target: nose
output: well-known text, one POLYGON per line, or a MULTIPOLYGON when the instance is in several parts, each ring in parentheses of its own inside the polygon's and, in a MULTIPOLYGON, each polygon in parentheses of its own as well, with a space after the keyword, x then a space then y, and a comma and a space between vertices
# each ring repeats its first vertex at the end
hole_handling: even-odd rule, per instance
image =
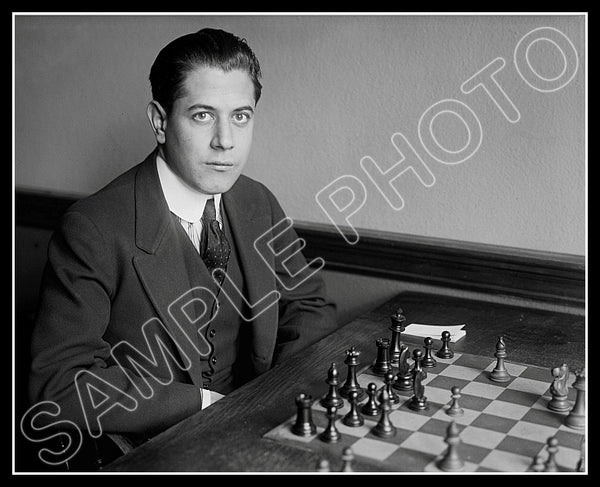
POLYGON ((220 120, 215 126, 215 131, 213 135, 211 142, 211 147, 216 150, 228 150, 234 147, 233 139, 233 135, 230 123, 228 120, 220 120))

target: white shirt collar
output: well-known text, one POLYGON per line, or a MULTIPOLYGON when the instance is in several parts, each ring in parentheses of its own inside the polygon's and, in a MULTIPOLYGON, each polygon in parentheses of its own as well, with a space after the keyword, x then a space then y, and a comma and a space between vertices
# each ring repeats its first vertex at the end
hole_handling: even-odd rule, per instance
POLYGON ((199 192, 186 183, 180 176, 175 173, 157 151, 156 161, 159 178, 162 190, 170 210, 172 212, 180 218, 188 222, 198 222, 201 218, 207 201, 214 196, 217 219, 222 225, 220 206, 221 194, 209 195, 199 192))

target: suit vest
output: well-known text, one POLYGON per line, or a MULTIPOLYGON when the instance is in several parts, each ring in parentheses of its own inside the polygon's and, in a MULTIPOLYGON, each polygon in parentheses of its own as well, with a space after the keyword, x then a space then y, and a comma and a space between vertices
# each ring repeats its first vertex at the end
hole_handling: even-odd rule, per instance
MULTIPOLYGON (((196 360, 192 366, 200 366, 202 371, 203 386, 223 394, 227 394, 247 381, 249 377, 250 324, 242 319, 239 310, 247 316, 246 304, 240 293, 247 299, 245 280, 239 262, 237 248, 223 204, 222 206, 223 228, 231 246, 231 251, 227 267, 227 276, 221 288, 212 280, 208 281, 208 271, 202 259, 179 222, 172 216, 176 224, 191 287, 202 286, 209 288, 217 298, 210 303, 206 303, 211 314, 211 322, 201 330, 203 337, 196 337, 199 341, 204 339, 210 346, 210 352, 207 356, 199 357, 199 364, 196 360), (239 291, 234 290, 229 279, 234 283, 239 291)), ((202 305, 198 304, 196 308, 197 317, 203 312, 202 305)), ((207 348, 204 343, 199 349, 207 348)))

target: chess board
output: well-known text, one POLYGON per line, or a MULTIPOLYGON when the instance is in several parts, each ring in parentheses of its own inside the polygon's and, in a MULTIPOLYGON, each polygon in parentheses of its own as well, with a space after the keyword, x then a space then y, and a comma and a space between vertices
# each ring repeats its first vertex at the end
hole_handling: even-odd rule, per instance
MULTIPOLYGON (((549 410, 546 405, 551 398, 549 388, 552 378, 549 369, 506 361, 506 367, 512 378, 507 383, 495 383, 487 377, 496 364, 495 359, 466 354, 456 353, 452 359, 437 359, 437 366, 426 369, 427 377, 423 382, 430 409, 418 412, 407 408, 412 392, 395 391, 400 395, 400 402, 393 405, 389 417, 398 432, 392 438, 381 438, 371 433, 380 416, 364 416, 364 426, 348 427, 340 420, 349 410, 348 400, 344 400, 344 406, 339 410, 336 425, 341 435, 339 443, 330 444, 323 442, 318 436, 328 424, 325 409, 319 403, 320 397, 313 397, 312 416, 318 432, 310 437, 295 436, 290 430, 296 419, 296 407, 291 403, 289 419, 265 434, 265 438, 299 448, 321 452, 323 458, 340 458, 344 448, 351 447, 355 458, 363 462, 374 463, 386 471, 411 472, 441 472, 436 465, 448 447, 444 441, 449 423, 454 420, 459 427, 461 442, 457 450, 465 463, 463 472, 527 472, 536 456, 541 453, 546 458, 546 443, 549 437, 557 437, 559 448, 555 458, 560 471, 574 471, 580 458, 584 430, 571 429, 563 424, 566 414, 549 410), (454 385, 461 388, 460 406, 464 409, 464 416, 452 417, 445 413, 452 403, 450 390, 454 385)), ((379 388, 384 386, 383 378, 373 374, 369 365, 357 374, 359 385, 365 388, 372 381, 379 388)), ((569 376, 569 400, 573 403, 577 392, 571 387, 576 376, 571 372, 569 376)), ((339 465, 331 461, 331 471, 339 470, 339 465)), ((314 471, 317 466, 307 466, 307 471, 314 471)), ((340 385, 345 377, 342 372, 340 385)))

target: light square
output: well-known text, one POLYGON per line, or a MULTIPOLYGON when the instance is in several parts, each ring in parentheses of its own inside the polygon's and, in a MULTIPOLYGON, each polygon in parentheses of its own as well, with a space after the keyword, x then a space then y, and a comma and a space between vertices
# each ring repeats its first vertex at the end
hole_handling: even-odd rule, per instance
POLYGON ((444 369, 440 375, 467 380, 473 380, 481 374, 482 371, 471 368, 458 365, 450 365, 444 369))
POLYGON ((451 401, 451 393, 447 390, 434 387, 429 387, 425 389, 425 395, 429 401, 434 402, 440 404, 445 404, 451 401))
POLYGON ((273 434, 274 435, 269 434, 270 437, 274 437, 279 436, 279 437, 303 443, 308 443, 312 441, 319 434, 325 429, 317 426, 316 430, 316 434, 310 436, 304 437, 296 435, 292 433, 291 428, 295 421, 290 421, 273 434))
POLYGON ((336 426, 339 432, 343 435, 348 435, 358 437, 363 437, 367 435, 375 425, 377 423, 365 420, 365 423, 361 426, 355 427, 351 427, 346 425, 340 420, 336 422, 336 426))
POLYGON ((471 382, 464 387, 461 391, 461 393, 468 394, 474 396, 482 397, 488 399, 496 399, 506 388, 496 386, 496 385, 479 382, 471 382))
POLYGON ((526 392, 535 393, 541 395, 547 392, 550 384, 535 380, 531 379, 517 377, 506 387, 509 389, 513 389, 522 391, 526 392))
POLYGON ((497 471, 512 472, 527 472, 533 460, 525 456, 524 456, 509 452, 498 450, 493 450, 480 464, 480 466, 492 469, 497 471))
POLYGON ((404 448, 418 451, 434 455, 438 455, 445 451, 447 447, 442 437, 426 433, 415 432, 406 439, 401 445, 404 448))
MULTIPOLYGON (((441 457, 436 459, 434 462, 429 463, 424 469, 425 472, 440 473, 447 474, 451 474, 455 472, 446 472, 442 470, 437 467, 437 463, 441 457)), ((474 463, 468 462, 464 462, 464 468, 460 471, 455 474, 461 474, 465 472, 477 472, 478 465, 474 463)))
POLYGON ((371 458, 379 461, 383 461, 398 449, 400 446, 393 443, 381 441, 369 438, 360 438, 359 440, 352 444, 352 449, 354 454, 360 456, 371 458))
POLYGON ((435 413, 433 416, 433 418, 440 420, 449 422, 454 421, 458 424, 464 425, 468 425, 472 423, 481 413, 481 412, 468 409, 464 409, 464 416, 450 416, 445 413, 446 409, 450 407, 448 406, 435 413))
POLYGON ((520 421, 506 434, 512 436, 542 443, 546 443, 547 439, 556 433, 556 428, 539 424, 532 423, 524 421, 520 421))
POLYGON ((494 401, 487 406, 482 412, 487 414, 494 415, 510 419, 517 420, 521 419, 529 410, 529 407, 506 402, 502 401, 494 401))
POLYGON ((460 434, 460 438, 464 443, 491 449, 495 449, 506 436, 502 433, 472 426, 467 426, 460 434))
POLYGON ((396 410, 391 412, 389 416, 390 421, 396 426, 408 430, 415 431, 419 429, 428 421, 429 421, 429 417, 425 415, 420 415, 413 413, 401 410, 396 410))
MULTIPOLYGON (((527 369, 527 367, 522 365, 510 363, 511 362, 505 362, 505 367, 509 374, 513 377, 517 377, 521 375, 521 373, 527 369)), ((483 370, 490 372, 496 367, 497 362, 495 361, 483 370)))

